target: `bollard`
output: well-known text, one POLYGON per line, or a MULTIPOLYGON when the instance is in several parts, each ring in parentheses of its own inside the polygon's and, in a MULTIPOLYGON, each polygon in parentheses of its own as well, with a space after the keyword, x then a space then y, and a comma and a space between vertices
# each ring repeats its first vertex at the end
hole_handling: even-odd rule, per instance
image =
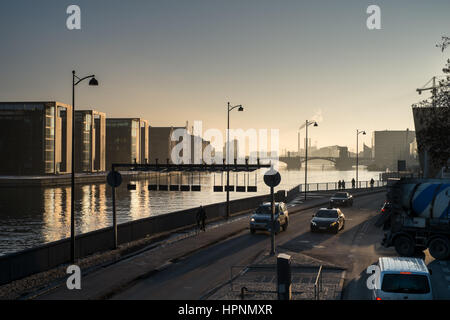
POLYGON ((283 253, 277 256, 277 284, 278 300, 291 300, 292 296, 291 271, 291 256, 283 253))

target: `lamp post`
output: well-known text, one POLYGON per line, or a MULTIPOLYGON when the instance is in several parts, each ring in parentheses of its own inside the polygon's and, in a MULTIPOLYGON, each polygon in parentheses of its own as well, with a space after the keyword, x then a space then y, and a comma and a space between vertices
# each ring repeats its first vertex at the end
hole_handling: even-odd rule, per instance
POLYGON ((92 75, 81 78, 77 77, 75 71, 72 71, 73 78, 72 85, 72 138, 71 161, 71 262, 74 263, 75 261, 75 216, 74 212, 75 202, 75 159, 74 155, 75 151, 75 98, 75 86, 84 80, 91 79, 88 84, 91 86, 98 86, 98 82, 95 78, 95 75, 92 75))
POLYGON ((356 147, 356 188, 358 188, 358 175, 359 157, 359 149, 358 142, 359 134, 367 135, 366 134, 366 132, 364 130, 360 131, 357 128, 357 132, 356 136, 357 138, 356 147))
POLYGON ((230 112, 234 109, 238 108, 239 113, 240 112, 244 111, 244 109, 241 105, 231 106, 229 101, 227 107, 227 116, 228 114, 227 121, 227 144, 226 153, 227 165, 227 185, 226 189, 227 206, 226 219, 228 219, 230 215, 229 191, 229 140, 230 120, 230 112))
POLYGON ((306 120, 305 125, 306 132, 305 149, 305 182, 304 199, 306 202, 307 192, 307 166, 308 148, 308 126, 314 124, 314 127, 317 127, 318 125, 316 121, 310 121, 306 120))

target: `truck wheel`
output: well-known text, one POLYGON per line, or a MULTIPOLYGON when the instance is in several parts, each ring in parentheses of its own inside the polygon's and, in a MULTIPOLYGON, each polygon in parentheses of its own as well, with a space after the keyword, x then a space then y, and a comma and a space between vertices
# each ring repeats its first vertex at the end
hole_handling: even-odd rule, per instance
POLYGON ((450 244, 448 239, 439 237, 434 239, 430 241, 429 245, 429 249, 430 255, 434 258, 438 260, 443 260, 447 259, 450 255, 450 244))
POLYGON ((415 246, 414 241, 410 238, 406 236, 399 236, 395 239, 394 243, 395 249, 400 256, 413 256, 415 251, 415 246))

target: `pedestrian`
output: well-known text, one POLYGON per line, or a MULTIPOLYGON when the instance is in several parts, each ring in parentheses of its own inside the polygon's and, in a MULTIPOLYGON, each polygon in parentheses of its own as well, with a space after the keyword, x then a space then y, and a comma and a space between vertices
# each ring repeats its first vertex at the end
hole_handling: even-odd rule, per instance
POLYGON ((342 189, 345 189, 345 182, 346 181, 342 180, 342 189))
POLYGON ((354 189, 355 188, 355 184, 356 182, 354 178, 353 178, 351 182, 352 184, 352 188, 354 189))
POLYGON ((374 180, 375 179, 371 178, 370 183, 371 188, 375 187, 374 186, 374 180))
POLYGON ((199 230, 201 230, 205 231, 206 229, 206 212, 202 205, 201 205, 198 210, 197 213, 197 225, 199 230))
POLYGON ((341 180, 339 180, 338 183, 338 189, 340 190, 342 185, 341 182, 341 180))

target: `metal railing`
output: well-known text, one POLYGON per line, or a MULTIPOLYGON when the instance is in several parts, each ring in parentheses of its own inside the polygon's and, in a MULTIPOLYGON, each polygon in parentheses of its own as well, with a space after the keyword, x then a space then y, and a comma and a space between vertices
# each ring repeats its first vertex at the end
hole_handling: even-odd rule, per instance
POLYGON ((323 288, 323 267, 321 264, 314 284, 314 300, 320 300, 320 293, 322 292, 323 288))
MULTIPOLYGON (((346 190, 367 189, 386 186, 388 181, 382 181, 378 180, 374 182, 372 186, 369 181, 359 181, 353 187, 351 181, 346 181, 344 187, 339 188, 339 183, 337 182, 310 183, 306 184, 306 192, 319 191, 327 191, 346 190)), ((297 187, 299 192, 305 192, 305 187, 304 189, 305 184, 299 184, 297 187)))

